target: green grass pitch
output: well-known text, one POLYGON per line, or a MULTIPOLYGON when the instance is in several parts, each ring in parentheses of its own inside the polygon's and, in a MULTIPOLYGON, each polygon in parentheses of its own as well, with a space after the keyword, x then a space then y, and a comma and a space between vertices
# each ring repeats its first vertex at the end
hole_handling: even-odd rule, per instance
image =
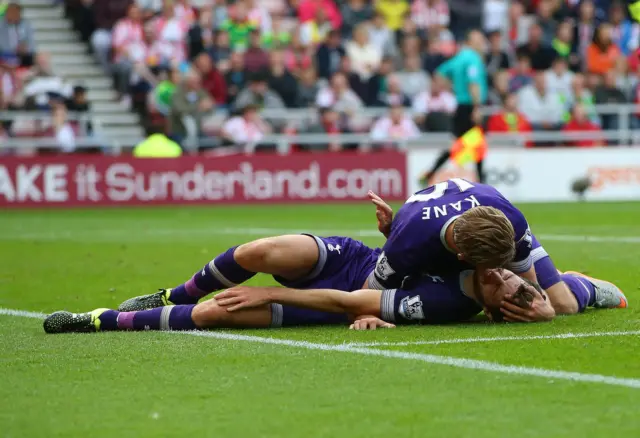
MULTIPOLYGON (((221 338, 174 333, 109 333, 45 336, 39 319, 0 315, 0 437, 368 437, 640 437, 640 295, 639 286, 640 240, 640 203, 564 205, 522 205, 532 227, 561 270, 580 270, 616 282, 627 294, 631 308, 625 310, 593 311, 537 325, 495 325, 479 322, 460 325, 411 327, 371 332, 351 332, 344 327, 224 331, 221 338), (348 351, 345 343, 379 344, 348 351), (553 338, 562 333, 592 334, 588 337, 553 338), (536 375, 526 372, 532 368, 545 370, 536 375), (277 339, 272 344, 254 337, 277 339), (482 369, 470 369, 479 362, 482 369)), ((44 313, 61 309, 83 312, 98 307, 114 307, 125 298, 179 284, 225 248, 263 235, 303 231, 353 235, 372 245, 382 245, 382 238, 375 235, 374 210, 365 203, 356 205, 232 207, 202 208, 187 207, 50 211, 3 211, 0 215, 0 307, 44 313)), ((271 277, 255 277, 253 284, 273 284, 271 277)))

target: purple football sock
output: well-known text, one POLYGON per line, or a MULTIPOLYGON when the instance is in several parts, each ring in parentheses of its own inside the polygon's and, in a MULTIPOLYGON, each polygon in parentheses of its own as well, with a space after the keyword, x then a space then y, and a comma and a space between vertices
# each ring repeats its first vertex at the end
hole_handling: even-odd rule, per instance
POLYGON ((192 312, 195 305, 179 305, 177 306, 168 306, 142 311, 129 312, 105 311, 99 318, 101 322, 101 330, 193 330, 197 328, 191 317, 192 312))
POLYGON ((559 277, 566 283, 570 290, 576 298, 579 306, 579 312, 583 312, 587 307, 593 305, 595 301, 595 289, 592 283, 583 277, 572 274, 563 274, 559 277))
POLYGON ((237 263, 234 258, 234 253, 237 247, 233 247, 218 256, 199 271, 195 273, 191 279, 184 283, 172 289, 169 299, 173 304, 195 304, 202 297, 218 290, 234 286, 243 283, 255 275, 255 273, 246 270, 237 263))

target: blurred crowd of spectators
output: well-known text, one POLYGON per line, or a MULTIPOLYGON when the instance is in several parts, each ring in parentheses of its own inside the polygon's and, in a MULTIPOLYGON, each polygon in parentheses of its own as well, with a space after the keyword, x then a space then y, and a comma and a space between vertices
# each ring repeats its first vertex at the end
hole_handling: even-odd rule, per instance
MULTIPOLYGON (((599 131, 617 129, 622 121, 617 114, 597 115, 593 107, 597 104, 638 102, 638 53, 640 26, 628 19, 625 4, 609 0, 196 0, 76 0, 65 0, 67 13, 103 68, 112 74, 122 103, 144 113, 147 124, 159 127, 180 143, 193 134, 224 143, 240 144, 255 141, 272 132, 298 132, 321 133, 369 132, 377 140, 412 137, 422 132, 448 132, 457 103, 447 81, 435 72, 439 65, 456 53, 470 30, 480 29, 487 38, 485 56, 490 82, 489 104, 501 109, 484 121, 489 132, 524 132, 534 130, 599 131), (282 118, 263 119, 260 109, 282 110, 291 108, 315 108, 314 117, 293 122, 282 118), (377 121, 364 116, 362 107, 388 107, 388 114, 377 121), (210 116, 222 108, 230 115, 224 120, 210 116)), ((23 19, 17 28, 7 13, 0 23, 0 53, 15 52, 24 64, 34 52, 31 31, 23 19), (13 27, 17 37, 6 47, 3 31, 13 27)), ((581 146, 600 144, 597 134, 592 140, 574 143, 581 146)), ((3 97, 12 93, 3 76, 3 97)), ((636 116, 631 117, 631 128, 640 125, 636 116)), ((5 106, 13 100, 2 97, 0 101, 5 106)), ((338 143, 324 146, 340 150, 338 143)))
POLYGON ((61 147, 65 150, 74 150, 77 134, 81 131, 90 131, 91 127, 89 122, 81 124, 78 117, 69 118, 69 112, 80 113, 88 113, 87 89, 80 85, 73 85, 53 73, 49 54, 37 51, 34 40, 34 31, 28 19, 23 17, 22 7, 16 2, 11 1, 0 3, 0 140, 13 136, 42 137, 55 138, 51 146, 61 147), (29 117, 16 120, 12 117, 5 117, 1 115, 10 115, 9 111, 28 111, 44 113, 44 117, 29 117))

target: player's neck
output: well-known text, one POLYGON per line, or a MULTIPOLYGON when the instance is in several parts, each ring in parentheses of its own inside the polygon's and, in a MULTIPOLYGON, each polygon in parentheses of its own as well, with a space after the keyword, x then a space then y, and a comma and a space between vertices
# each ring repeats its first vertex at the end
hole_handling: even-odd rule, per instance
POLYGON ((481 287, 478 276, 477 271, 473 271, 470 275, 465 276, 462 281, 463 294, 479 303, 482 301, 477 297, 480 293, 481 287))
POLYGON ((447 248, 452 253, 456 254, 460 253, 455 243, 453 230, 455 222, 455 220, 450 223, 445 232, 445 240, 447 248))

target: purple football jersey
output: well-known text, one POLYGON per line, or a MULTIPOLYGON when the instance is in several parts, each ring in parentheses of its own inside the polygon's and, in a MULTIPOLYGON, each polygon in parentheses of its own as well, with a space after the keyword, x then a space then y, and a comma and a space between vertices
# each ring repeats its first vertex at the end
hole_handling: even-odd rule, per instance
POLYGON ((406 276, 418 276, 424 273, 439 275, 457 272, 472 268, 469 264, 458 260, 456 254, 448 248, 445 239, 445 233, 449 225, 465 211, 478 206, 491 206, 503 212, 511 222, 515 230, 516 254, 513 263, 507 267, 514 272, 521 273, 528 271, 532 266, 531 253, 532 237, 525 216, 496 189, 488 185, 473 183, 456 178, 433 185, 411 196, 395 216, 391 228, 391 233, 378 259, 375 269, 369 277, 369 287, 379 289, 389 289, 399 287, 406 276))
POLYGON ((459 273, 442 276, 432 276, 428 275, 405 281, 401 289, 389 289, 383 290, 381 300, 381 319, 398 324, 420 323, 425 324, 436 324, 462 322, 470 319, 482 311, 482 307, 473 299, 465 294, 463 284, 466 277, 473 274, 473 269, 459 273))

